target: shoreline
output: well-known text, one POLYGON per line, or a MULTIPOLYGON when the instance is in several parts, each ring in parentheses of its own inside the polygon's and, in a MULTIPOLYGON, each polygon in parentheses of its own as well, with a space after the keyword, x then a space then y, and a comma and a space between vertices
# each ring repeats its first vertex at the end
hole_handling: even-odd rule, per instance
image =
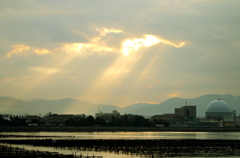
POLYGON ((159 127, 110 127, 0 127, 0 132, 240 132, 240 128, 236 127, 196 127, 159 127))

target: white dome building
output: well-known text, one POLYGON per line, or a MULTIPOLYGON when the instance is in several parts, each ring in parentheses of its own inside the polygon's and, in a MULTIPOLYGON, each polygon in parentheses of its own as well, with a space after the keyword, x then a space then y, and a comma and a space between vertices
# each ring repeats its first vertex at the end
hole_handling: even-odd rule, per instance
POLYGON ((222 100, 216 99, 218 100, 215 100, 209 103, 206 109, 206 112, 205 113, 207 118, 211 118, 216 119, 224 118, 226 116, 233 116, 234 112, 229 104, 223 100, 222 100))

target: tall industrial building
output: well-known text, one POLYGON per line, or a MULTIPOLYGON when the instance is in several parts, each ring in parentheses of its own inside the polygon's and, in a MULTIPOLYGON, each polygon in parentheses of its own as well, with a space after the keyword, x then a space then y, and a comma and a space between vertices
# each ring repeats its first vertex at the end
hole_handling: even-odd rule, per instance
POLYGON ((180 108, 175 108, 175 115, 183 116, 185 118, 196 118, 196 106, 192 105, 185 105, 187 106, 183 106, 180 108))

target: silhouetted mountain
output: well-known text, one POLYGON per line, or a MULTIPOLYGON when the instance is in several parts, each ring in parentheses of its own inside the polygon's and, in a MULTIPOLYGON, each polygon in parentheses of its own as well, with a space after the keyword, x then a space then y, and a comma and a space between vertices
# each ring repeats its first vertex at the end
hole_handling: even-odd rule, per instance
POLYGON ((233 109, 237 111, 237 115, 240 111, 240 96, 235 97, 231 95, 226 95, 208 94, 195 98, 188 99, 178 98, 172 98, 165 101, 159 104, 155 104, 141 103, 131 105, 123 108, 114 106, 113 105, 95 104, 75 99, 69 98, 62 99, 58 100, 46 100, 38 98, 26 101, 22 101, 22 100, 9 97, 0 97, 0 113, 5 114, 13 114, 18 115, 29 114, 40 115, 38 114, 44 115, 49 112, 61 114, 80 114, 84 113, 87 115, 91 115, 95 116, 98 111, 98 109, 103 112, 111 112, 115 109, 122 114, 129 113, 133 114, 137 114, 141 115, 148 116, 158 115, 166 113, 174 113, 175 108, 180 108, 178 107, 184 106, 186 101, 188 105, 197 105, 197 116, 205 116, 205 110, 208 104, 212 101, 217 99, 222 99, 226 101, 230 104, 233 109))
POLYGON ((44 101, 44 99, 39 98, 35 98, 30 100, 24 101, 27 102, 31 102, 44 101))
MULTIPOLYGON (((240 96, 235 97, 231 95, 224 95, 212 94, 208 94, 199 97, 190 99, 176 98, 172 98, 165 101, 159 104, 149 104, 145 106, 141 107, 134 106, 136 107, 133 109, 127 109, 129 110, 128 113, 131 113, 144 115, 149 116, 162 114, 167 113, 174 113, 175 108, 178 108, 185 105, 186 100, 187 101, 187 105, 196 105, 197 107, 197 116, 205 116, 205 111, 208 104, 212 101, 218 99, 222 99, 228 102, 234 111, 235 109, 237 113, 237 115, 240 111, 240 96)), ((123 109, 122 109, 118 111, 125 110, 123 109)))
POLYGON ((54 100, 34 99, 26 101, 25 102, 19 99, 17 99, 9 97, 0 97, 0 113, 5 114, 26 115, 24 114, 39 115, 39 114, 44 115, 50 112, 54 113, 63 114, 81 114, 85 113, 87 115, 93 115, 93 117, 98 110, 98 107, 104 110, 108 111, 108 109, 111 109, 111 111, 117 107, 110 105, 98 104, 94 104, 75 99, 69 98, 62 99, 58 100, 54 100))
MULTIPOLYGON (((136 103, 138 104, 134 104, 123 108, 117 107, 119 108, 115 109, 121 113, 125 114, 126 112, 126 114, 133 113, 131 114, 136 114, 136 110, 141 108, 144 107, 148 107, 154 104, 142 103, 136 103)), ((156 105, 155 103, 154 105, 156 105)))

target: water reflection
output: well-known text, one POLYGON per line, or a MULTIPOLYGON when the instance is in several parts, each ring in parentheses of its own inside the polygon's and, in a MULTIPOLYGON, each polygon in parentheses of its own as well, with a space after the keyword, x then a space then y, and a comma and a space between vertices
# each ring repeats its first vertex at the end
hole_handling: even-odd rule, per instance
MULTIPOLYGON (((240 139, 240 132, 1 132, 0 134, 9 135, 19 135, 46 136, 75 136, 68 139, 240 139)), ((53 139, 66 139, 66 137, 55 138, 53 139)))
MULTIPOLYGON (((240 139, 240 132, 0 132, 0 134, 5 135, 19 135, 26 136, 30 135, 35 136, 75 136, 70 138, 64 137, 54 138, 56 137, 50 138, 53 139, 240 139)), ((114 153, 105 152, 83 151, 67 149, 61 150, 63 149, 56 149, 52 147, 39 147, 28 146, 24 145, 24 148, 30 150, 38 150, 43 151, 58 152, 64 154, 73 154, 81 155, 79 154, 88 155, 102 156, 105 158, 140 158, 139 156, 125 155, 120 154, 118 155, 114 153)), ((32 139, 34 138, 16 137, 8 137, 4 139, 32 139)), ((10 145, 12 146, 21 147, 22 149, 23 145, 10 145)), ((48 138, 43 138, 40 137, 36 138, 33 139, 50 139, 48 138)))

